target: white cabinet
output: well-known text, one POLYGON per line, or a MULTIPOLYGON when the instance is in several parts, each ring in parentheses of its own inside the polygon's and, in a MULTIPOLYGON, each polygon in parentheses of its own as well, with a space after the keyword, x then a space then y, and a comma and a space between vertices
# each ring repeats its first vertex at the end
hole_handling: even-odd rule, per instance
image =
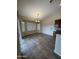
POLYGON ((55 53, 60 56, 61 56, 61 35, 60 34, 56 34, 56 38, 55 45, 54 53, 55 53))

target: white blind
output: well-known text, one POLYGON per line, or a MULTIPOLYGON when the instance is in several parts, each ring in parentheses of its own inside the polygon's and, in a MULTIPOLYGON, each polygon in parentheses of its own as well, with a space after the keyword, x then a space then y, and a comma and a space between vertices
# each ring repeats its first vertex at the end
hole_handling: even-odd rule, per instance
POLYGON ((28 22, 27 23, 27 31, 31 31, 36 30, 36 23, 28 22))
POLYGON ((23 22, 21 22, 22 28, 22 32, 25 32, 25 23, 23 22))

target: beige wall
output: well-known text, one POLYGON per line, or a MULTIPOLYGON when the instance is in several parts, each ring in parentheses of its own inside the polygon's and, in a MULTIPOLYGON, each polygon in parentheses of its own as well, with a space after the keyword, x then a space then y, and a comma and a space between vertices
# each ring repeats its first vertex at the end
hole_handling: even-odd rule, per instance
POLYGON ((42 28, 41 32, 45 34, 51 35, 52 37, 53 33, 54 29, 55 30, 54 26, 54 22, 56 19, 60 19, 61 17, 61 11, 58 11, 58 12, 54 14, 46 19, 42 20, 41 23, 42 27, 40 28, 42 28))

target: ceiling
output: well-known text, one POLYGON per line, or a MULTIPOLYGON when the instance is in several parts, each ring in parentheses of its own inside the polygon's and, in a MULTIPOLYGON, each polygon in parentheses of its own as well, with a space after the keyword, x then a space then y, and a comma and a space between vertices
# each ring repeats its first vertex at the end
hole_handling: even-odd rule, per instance
POLYGON ((61 0, 56 0, 51 3, 49 3, 49 0, 17 0, 17 7, 19 14, 19 15, 27 17, 37 18, 40 19, 40 20, 52 15, 53 14, 58 11, 61 12, 61 5, 60 7, 61 0), (37 14, 39 14, 38 18, 37 15, 37 14))

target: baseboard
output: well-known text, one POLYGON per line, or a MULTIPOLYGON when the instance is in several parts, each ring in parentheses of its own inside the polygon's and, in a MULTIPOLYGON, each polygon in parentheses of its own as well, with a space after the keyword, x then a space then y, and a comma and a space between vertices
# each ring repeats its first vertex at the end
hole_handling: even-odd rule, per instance
POLYGON ((53 35, 46 34, 44 33, 40 33, 51 37, 53 37, 53 35))
POLYGON ((57 59, 61 59, 61 56, 57 55, 54 51, 53 53, 54 55, 57 59))

